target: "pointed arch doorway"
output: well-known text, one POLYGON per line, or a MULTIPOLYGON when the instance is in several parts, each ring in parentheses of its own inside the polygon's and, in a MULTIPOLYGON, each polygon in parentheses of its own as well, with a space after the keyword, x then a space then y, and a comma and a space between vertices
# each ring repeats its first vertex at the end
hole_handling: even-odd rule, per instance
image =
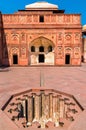
POLYGON ((40 65, 38 64, 43 63, 43 65, 54 65, 54 55, 53 51, 54 49, 54 45, 52 41, 44 37, 37 37, 39 38, 35 39, 31 42, 29 47, 30 51, 30 65, 40 65), (31 48, 33 47, 34 45, 34 51, 35 49, 34 53, 31 48))

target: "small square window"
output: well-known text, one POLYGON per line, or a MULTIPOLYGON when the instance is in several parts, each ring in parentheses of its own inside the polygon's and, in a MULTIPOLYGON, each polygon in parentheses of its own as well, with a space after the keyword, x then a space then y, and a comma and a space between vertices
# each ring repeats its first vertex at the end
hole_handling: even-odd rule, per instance
POLYGON ((44 16, 40 16, 39 18, 39 22, 44 22, 44 16))

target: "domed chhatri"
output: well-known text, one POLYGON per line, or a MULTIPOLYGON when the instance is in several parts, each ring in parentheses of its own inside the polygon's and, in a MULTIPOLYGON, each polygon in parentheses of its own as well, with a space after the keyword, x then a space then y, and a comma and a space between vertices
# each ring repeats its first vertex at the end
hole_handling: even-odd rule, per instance
POLYGON ((83 24, 82 31, 84 32, 85 31, 86 33, 86 23, 84 26, 83 24))
POLYGON ((26 10, 39 10, 37 9, 42 10, 51 10, 49 9, 53 10, 57 10, 58 9, 58 5, 53 4, 43 1, 39 1, 41 2, 36 2, 25 6, 26 10))

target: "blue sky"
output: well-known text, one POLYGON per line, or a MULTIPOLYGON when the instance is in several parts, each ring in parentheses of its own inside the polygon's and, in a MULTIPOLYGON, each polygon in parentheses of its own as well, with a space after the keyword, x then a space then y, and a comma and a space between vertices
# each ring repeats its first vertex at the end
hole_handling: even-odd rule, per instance
MULTIPOLYGON (((81 14, 81 21, 82 25, 86 24, 86 0, 45 0, 43 1, 47 1, 47 2, 55 4, 59 6, 59 9, 65 9, 65 13, 77 13, 81 14)), ((20 9, 24 9, 25 5, 30 4, 38 1, 36 0, 1 0, 0 3, 0 11, 5 14, 7 13, 10 14, 8 13, 13 13, 20 9)), ((37 0, 40 1, 42 0, 37 0)))

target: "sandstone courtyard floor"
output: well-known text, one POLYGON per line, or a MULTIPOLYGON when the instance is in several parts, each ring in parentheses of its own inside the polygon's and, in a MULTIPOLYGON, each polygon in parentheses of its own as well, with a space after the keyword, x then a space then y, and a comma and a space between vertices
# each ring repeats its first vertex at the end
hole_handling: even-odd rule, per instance
MULTIPOLYGON (((0 69, 0 108, 4 105, 11 95, 16 93, 28 90, 32 88, 47 88, 45 89, 51 88, 67 93, 74 95, 74 96, 82 106, 84 109, 84 110, 71 125, 68 129, 65 129, 66 130, 86 130, 86 64, 82 64, 82 66, 78 67, 63 67, 45 66, 47 67, 43 66, 35 67, 37 66, 27 67, 15 67, 5 68, 4 70, 0 69), (40 77, 41 79, 41 84, 40 81, 40 77)), ((7 117, 5 113, 0 109, 0 126, 0 130, 19 130, 19 128, 7 117)), ((30 128, 25 128, 21 130, 27 129, 25 130, 30 130, 30 128)), ((59 128, 54 128, 57 130, 59 130, 59 128)), ((63 126, 62 130, 64 130, 64 128, 63 126)), ((32 130, 36 130, 35 128, 32 130)))

